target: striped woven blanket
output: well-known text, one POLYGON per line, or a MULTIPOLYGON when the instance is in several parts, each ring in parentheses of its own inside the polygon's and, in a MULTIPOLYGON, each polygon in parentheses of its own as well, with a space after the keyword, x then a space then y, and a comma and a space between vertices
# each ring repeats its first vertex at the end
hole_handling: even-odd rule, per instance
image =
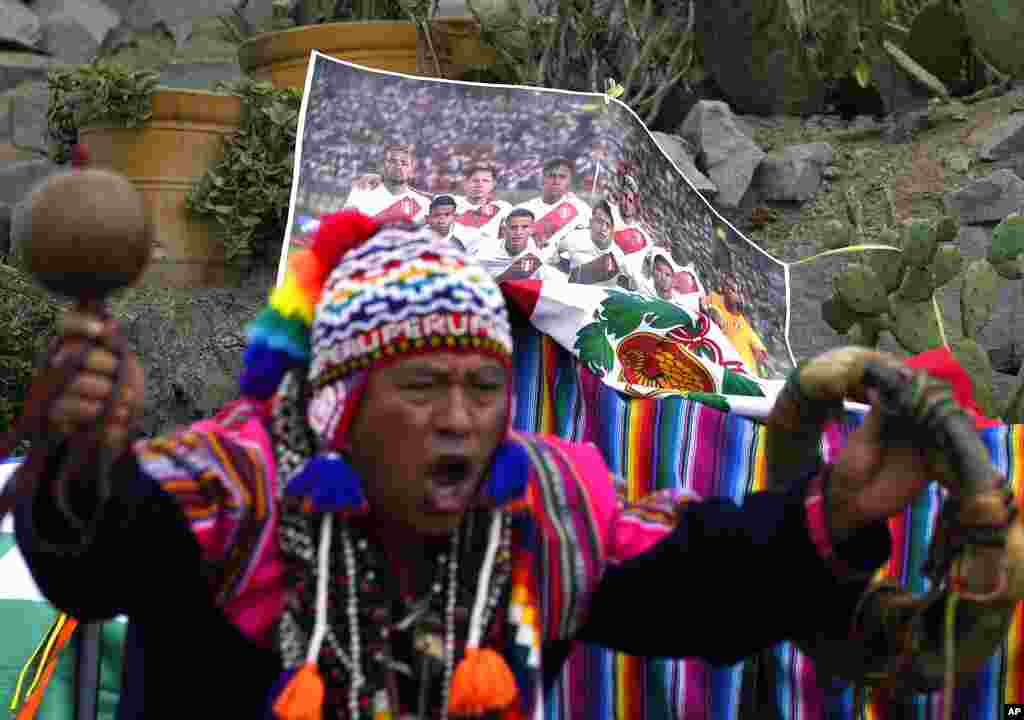
MULTIPOLYGON (((724 496, 741 503, 747 493, 764 489, 765 426, 755 421, 681 396, 656 399, 627 398, 586 370, 570 352, 529 326, 519 326, 516 338, 517 428, 597 444, 632 500, 664 488, 684 488, 705 496, 724 496)), ((730 668, 714 669, 700 661, 646 661, 594 648, 580 648, 549 699, 549 720, 752 720, 852 720, 857 717, 852 687, 818 682, 811 662, 790 644, 783 644, 730 668)), ((1023 702, 1024 682, 1021 653, 1023 628, 1019 609, 1006 644, 979 673, 958 686, 952 717, 974 720, 1003 717, 1003 702, 1023 702)), ((920 570, 941 501, 941 492, 933 485, 902 515, 890 522, 894 551, 884 572, 919 593, 927 588, 920 570)), ((1006 473, 1016 493, 1024 493, 1024 426, 1001 426, 983 432, 995 465, 1006 473)), ((941 692, 904 699, 868 697, 863 718, 874 720, 940 720, 943 711, 941 692)), ((822 441, 825 459, 832 459, 861 418, 851 412, 843 423, 831 426, 822 441)), ((757 595, 771 588, 751 588, 750 612, 757 612, 757 595)), ((697 618, 666 618, 665 623, 701 621, 697 618)))

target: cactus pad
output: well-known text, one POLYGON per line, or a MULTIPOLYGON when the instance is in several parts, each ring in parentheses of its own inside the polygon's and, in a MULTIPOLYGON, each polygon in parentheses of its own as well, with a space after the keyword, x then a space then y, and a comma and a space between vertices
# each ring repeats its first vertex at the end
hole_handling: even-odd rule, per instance
POLYGON ((960 226, 959 222, 955 217, 949 216, 944 216, 936 225, 934 230, 936 243, 940 245, 946 243, 950 243, 955 242, 959 234, 960 226))
POLYGON ((848 342, 853 345, 872 348, 877 346, 881 331, 886 327, 879 317, 871 317, 863 316, 853 325, 847 334, 848 342))
POLYGON ((903 228, 902 246, 907 264, 912 267, 923 267, 930 263, 937 249, 937 234, 931 224, 918 220, 914 220, 905 224, 903 228))
POLYGON ((857 263, 851 263, 841 274, 837 276, 834 283, 836 292, 848 307, 859 314, 866 315, 876 315, 888 310, 888 298, 884 286, 876 273, 869 266, 857 263))
POLYGON ((923 267, 911 267, 907 269, 897 293, 901 300, 912 302, 922 302, 930 299, 937 286, 937 281, 934 270, 930 265, 923 267))
POLYGON ((881 281, 886 292, 891 292, 899 288, 902 281, 905 265, 902 253, 890 251, 877 251, 868 253, 868 263, 881 281))
POLYGON ((962 13, 943 0, 928 4, 916 14, 911 24, 905 48, 909 55, 923 67, 948 85, 960 80, 966 57, 967 29, 962 13))
POLYGON ((993 371, 988 354, 975 340, 967 338, 959 338, 952 343, 950 349, 966 372, 971 378, 975 399, 982 413, 990 417, 998 414, 994 408, 993 383, 993 371))
POLYGON ((894 296, 891 300, 891 323, 889 329, 900 344, 910 353, 920 353, 942 345, 942 338, 934 306, 930 300, 916 302, 904 300, 894 296))
POLYGON ((821 308, 822 319, 838 334, 842 335, 848 332, 851 328, 858 320, 860 316, 846 305, 838 294, 834 294, 833 296, 823 302, 821 308))
POLYGON ((1006 217, 994 230, 988 256, 988 260, 1002 277, 1009 280, 1018 280, 1024 278, 1024 215, 1015 213, 1006 217))
POLYGON ((960 299, 963 335, 968 338, 973 338, 989 321, 995 305, 999 298, 1002 282, 992 265, 987 260, 979 259, 968 264, 964 272, 960 299))
POLYGON ((952 243, 945 243, 940 245, 933 259, 932 268, 934 272, 934 278, 936 287, 944 286, 959 274, 963 268, 964 260, 958 246, 952 243))
POLYGON ((845 247, 851 244, 853 233, 852 228, 846 223, 837 219, 831 219, 825 223, 823 230, 823 245, 828 249, 837 249, 845 247))

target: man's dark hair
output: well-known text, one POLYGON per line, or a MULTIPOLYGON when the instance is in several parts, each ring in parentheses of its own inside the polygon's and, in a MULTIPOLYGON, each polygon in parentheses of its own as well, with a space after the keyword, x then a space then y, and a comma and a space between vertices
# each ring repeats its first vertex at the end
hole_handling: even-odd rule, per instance
POLYGON ((673 269, 672 262, 664 255, 660 253, 654 256, 653 263, 652 267, 659 262, 661 262, 668 266, 671 270, 675 270, 673 269))
POLYGON ((559 156, 546 161, 543 167, 543 174, 547 175, 549 173, 553 170, 559 167, 564 167, 568 169, 571 176, 575 177, 575 164, 569 159, 563 156, 559 156))
POLYGON ((600 210, 606 214, 610 219, 614 219, 610 204, 607 200, 602 200, 594 206, 594 211, 600 210))
POLYGON ((451 195, 443 194, 435 197, 430 203, 429 210, 432 213, 437 207, 456 207, 456 201, 451 195))
POLYGON ((506 224, 510 220, 516 217, 527 217, 533 222, 536 218, 534 213, 528 209, 524 208, 515 208, 508 213, 505 220, 506 224))
POLYGON ((493 164, 482 162, 477 162, 468 167, 465 172, 465 177, 468 178, 477 172, 487 172, 491 174, 493 180, 497 183, 497 173, 496 168, 493 164))

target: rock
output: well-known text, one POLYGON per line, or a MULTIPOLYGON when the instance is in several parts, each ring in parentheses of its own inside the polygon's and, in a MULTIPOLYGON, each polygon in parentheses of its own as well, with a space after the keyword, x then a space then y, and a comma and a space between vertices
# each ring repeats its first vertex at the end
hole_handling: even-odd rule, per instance
POLYGON ((943 164, 952 172, 962 174, 967 172, 970 168, 970 158, 966 153, 960 152, 953 152, 943 158, 943 164))
POLYGON ((898 113, 885 127, 882 134, 883 139, 892 143, 902 143, 909 142, 919 133, 932 127, 932 121, 928 110, 917 110, 912 112, 898 113))
POLYGON ((35 8, 42 21, 43 31, 42 47, 63 61, 74 64, 90 62, 106 39, 108 33, 120 23, 120 16, 99 0, 37 0, 35 8))
POLYGON ((241 79, 243 75, 237 61, 233 63, 225 62, 172 63, 162 67, 160 81, 162 86, 174 88, 208 90, 213 89, 218 82, 233 82, 241 79))
POLYGON ((757 170, 756 179, 762 197, 768 200, 795 202, 804 202, 814 196, 822 181, 824 169, 835 158, 832 146, 824 142, 813 143, 786 147, 782 151, 770 153, 764 158, 757 170))
POLYGON ((698 149, 698 162, 717 189, 716 202, 725 207, 737 207, 750 185, 756 169, 765 156, 765 152, 738 128, 728 105, 720 101, 702 101, 697 103, 685 120, 680 133, 698 149))
POLYGON ((10 135, 13 144, 19 147, 40 151, 45 153, 48 149, 47 126, 47 114, 49 99, 49 90, 45 84, 40 83, 32 88, 29 93, 12 98, 9 119, 10 135))
POLYGON ((165 0, 135 0, 124 13, 124 20, 132 29, 147 30, 160 23, 169 30, 186 22, 202 18, 207 18, 231 12, 235 0, 178 0, 172 3, 165 0))
POLYGON ((10 204, 12 205, 20 201, 28 191, 32 189, 36 184, 54 171, 57 166, 48 160, 39 159, 13 163, 0 167, 0 203, 10 204))
POLYGON ((38 15, 18 0, 0 0, 0 43, 12 43, 25 48, 35 48, 42 38, 41 24, 38 15))
POLYGON ((45 82, 48 71, 55 65, 55 61, 51 58, 44 55, 26 52, 0 51, 0 93, 12 89, 25 82, 40 81, 45 82))
POLYGON ((978 155, 981 159, 989 161, 1001 160, 1024 152, 1024 112, 1018 112, 1013 114, 1003 123, 990 130, 978 151, 978 155))
POLYGON ((86 64, 92 61, 95 57, 100 45, 90 31, 75 16, 60 14, 56 14, 47 19, 44 24, 44 36, 41 44, 43 48, 57 56, 60 60, 72 64, 86 64))
POLYGON ((869 115, 859 115, 849 122, 849 130, 869 130, 877 128, 879 124, 875 118, 869 115))
MULTIPOLYGON (((274 4, 272 0, 240 0, 238 7, 242 12, 248 22, 258 25, 264 22, 272 17, 274 4)), ((449 3, 450 6, 454 8, 456 14, 460 15, 464 13, 464 8, 461 3, 449 3)))
POLYGON ((175 42, 176 48, 181 49, 192 35, 194 24, 192 20, 187 20, 169 27, 169 31, 175 42))
POLYGON ((663 132, 653 132, 652 134, 659 147, 674 163, 694 188, 703 194, 715 194, 717 190, 716 186, 702 173, 696 167, 691 156, 685 147, 681 138, 663 132))
POLYGON ((724 95, 739 111, 767 115, 783 113, 804 115, 823 111, 825 101, 825 88, 821 72, 806 41, 812 36, 801 11, 803 3, 785 2, 766 3, 761 0, 734 0, 730 2, 696 2, 696 30, 702 36, 703 67, 714 79, 724 95), (758 5, 771 6, 768 11, 758 5))
POLYGON ((965 186, 944 196, 944 204, 947 210, 956 214, 962 223, 971 224, 990 222, 998 222, 1011 213, 1019 210, 1024 204, 1024 181, 1009 169, 1001 169, 983 178, 976 180, 965 186))

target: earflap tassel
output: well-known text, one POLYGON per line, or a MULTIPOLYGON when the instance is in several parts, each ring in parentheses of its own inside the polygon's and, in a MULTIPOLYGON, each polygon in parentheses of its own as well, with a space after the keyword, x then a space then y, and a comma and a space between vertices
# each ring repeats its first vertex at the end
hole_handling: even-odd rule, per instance
POLYGON ((327 630, 327 605, 330 551, 333 514, 328 512, 323 515, 318 553, 318 568, 315 624, 305 662, 293 675, 275 702, 273 708, 277 720, 322 720, 325 695, 325 684, 318 670, 317 661, 327 630))
POLYGON ((454 672, 448 706, 449 714, 455 716, 480 716, 505 709, 514 703, 518 696, 518 690, 514 676, 505 659, 493 649, 480 647, 484 609, 502 529, 502 512, 496 511, 493 516, 485 559, 480 574, 469 630, 465 655, 454 672))

